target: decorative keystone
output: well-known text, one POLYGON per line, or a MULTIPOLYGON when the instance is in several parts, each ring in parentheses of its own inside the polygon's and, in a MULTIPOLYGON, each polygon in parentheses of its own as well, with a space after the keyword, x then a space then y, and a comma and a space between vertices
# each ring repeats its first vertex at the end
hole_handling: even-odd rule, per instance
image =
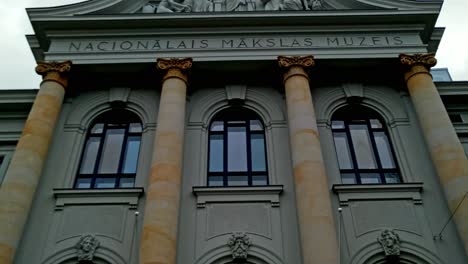
POLYGON ((248 235, 244 232, 235 232, 231 234, 231 236, 228 241, 228 244, 231 250, 233 260, 246 260, 248 256, 248 250, 251 245, 251 241, 248 235))
POLYGON ((381 245, 387 257, 392 256, 400 256, 400 239, 398 235, 394 230, 386 229, 381 232, 381 233, 377 240, 381 245))
POLYGON ((95 236, 96 235, 89 234, 85 234, 87 235, 82 235, 79 241, 75 246, 78 259, 78 263, 92 263, 96 250, 100 245, 100 243, 95 236))

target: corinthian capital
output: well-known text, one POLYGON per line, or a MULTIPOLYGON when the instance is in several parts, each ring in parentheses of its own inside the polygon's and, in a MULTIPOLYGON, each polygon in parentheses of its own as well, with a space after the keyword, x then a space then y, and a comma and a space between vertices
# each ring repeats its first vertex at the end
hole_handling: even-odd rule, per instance
POLYGON ((162 58, 158 58, 157 61, 157 69, 162 70, 167 70, 167 72, 163 79, 163 81, 164 81, 169 78, 178 78, 187 83, 188 81, 186 73, 187 69, 188 71, 192 66, 192 58, 167 58, 169 59, 162 58))
POLYGON ((38 63, 35 69, 36 73, 42 76, 44 81, 53 81, 57 82, 66 88, 68 84, 68 73, 70 72, 72 63, 71 61, 59 62, 51 61, 53 62, 38 62, 38 63))
POLYGON ((401 64, 411 67, 414 66, 423 66, 429 69, 434 66, 436 65, 437 61, 435 57, 435 53, 429 53, 427 54, 416 54, 412 55, 402 54, 399 56, 401 64))
POLYGON ((414 76, 418 74, 426 74, 432 77, 430 73, 430 68, 436 65, 437 61, 435 57, 435 53, 429 53, 427 54, 413 54, 415 55, 400 54, 399 58, 402 65, 406 67, 405 80, 407 81, 414 76))
POLYGON ((315 64, 314 57, 310 55, 311 56, 278 56, 278 63, 281 68, 285 68, 288 69, 294 66, 296 66, 304 68, 313 67, 315 64))

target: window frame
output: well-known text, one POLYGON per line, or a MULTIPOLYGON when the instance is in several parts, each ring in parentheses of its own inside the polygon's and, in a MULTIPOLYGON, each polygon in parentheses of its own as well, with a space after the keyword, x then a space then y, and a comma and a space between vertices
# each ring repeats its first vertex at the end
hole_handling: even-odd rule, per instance
POLYGON ((208 136, 207 180, 206 185, 210 187, 238 187, 261 186, 269 186, 270 184, 268 168, 268 162, 265 126, 262 119, 254 112, 252 110, 240 108, 229 108, 217 114, 209 123, 208 136), (228 156, 228 135, 230 127, 240 127, 245 128, 247 171, 229 171, 228 156), (211 155, 211 137, 214 135, 223 135, 223 171, 214 172, 210 171, 211 155), (252 161, 252 135, 263 135, 263 154, 265 165, 265 171, 254 171, 252 161), (247 185, 229 185, 229 176, 237 176, 241 175, 247 175, 247 185), (210 177, 214 176, 223 176, 223 185, 210 185, 210 177), (254 185, 253 180, 254 176, 265 176, 266 184, 254 185), (214 131, 211 129, 214 122, 223 122, 223 131, 214 131), (251 130, 251 121, 259 121, 262 127, 262 130, 251 130), (244 122, 244 124, 228 123, 233 121, 244 122))
POLYGON ((83 146, 79 164, 77 170, 76 176, 73 185, 73 189, 117 189, 134 188, 135 186, 139 160, 140 156, 143 131, 143 125, 139 118, 134 113, 127 111, 112 111, 112 110, 98 116, 92 123, 88 129, 84 145, 83 146), (124 131, 118 164, 117 173, 99 173, 100 165, 102 161, 107 132, 110 130, 117 130, 120 129, 124 129, 124 131), (136 158, 135 173, 124 173, 123 170, 126 154, 128 150, 129 137, 139 137, 139 142, 138 153, 136 158), (92 172, 91 174, 81 173, 83 162, 86 154, 87 144, 91 138, 99 138, 99 144, 92 172), (96 187, 96 180, 101 178, 115 179, 114 186, 112 187, 96 187), (79 188, 78 181, 82 179, 91 179, 88 188, 79 188), (126 179, 129 178, 133 179, 133 186, 125 187, 120 186, 122 179, 126 179), (130 132, 130 125, 136 123, 140 125, 140 132, 130 132), (93 133, 92 130, 97 124, 103 124, 101 133, 93 133), (119 120, 119 114, 125 114, 125 116, 119 120), (105 119, 112 115, 111 121, 105 119))
MULTIPOLYGON (((340 173, 340 179, 343 181, 342 175, 347 173, 354 174, 355 183, 343 183, 346 184, 396 184, 403 183, 403 180, 401 172, 392 142, 386 124, 382 118, 371 109, 364 107, 360 107, 359 112, 353 116, 353 111, 349 110, 345 117, 336 117, 336 112, 333 116, 331 120, 331 126, 332 134, 336 156, 338 161, 338 149, 336 148, 335 133, 345 133, 347 146, 349 149, 350 158, 352 163, 352 169, 342 169, 338 162, 338 166, 340 173), (375 169, 360 169, 358 163, 354 144, 351 133, 350 125, 365 125, 368 133, 367 133, 376 167, 375 169), (375 137, 376 132, 381 132, 386 136, 389 149, 391 153, 391 157, 395 168, 384 168, 382 162, 377 145, 375 137), (375 173, 379 175, 379 183, 362 183, 362 179, 361 174, 365 173, 375 173), (398 176, 398 182, 393 182, 387 183, 387 180, 385 176, 386 173, 396 173, 398 176), (333 122, 342 121, 344 124, 344 128, 333 128, 333 122), (382 124, 380 128, 372 127, 371 120, 378 120, 382 124)), ((346 109, 339 109, 337 112, 342 111, 339 113, 346 111, 346 109)))

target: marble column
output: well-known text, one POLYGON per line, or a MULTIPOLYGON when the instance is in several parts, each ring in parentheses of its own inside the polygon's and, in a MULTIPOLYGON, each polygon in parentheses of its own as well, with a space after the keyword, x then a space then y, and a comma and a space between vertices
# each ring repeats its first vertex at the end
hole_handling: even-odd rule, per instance
MULTIPOLYGON (((408 55, 402 54, 399 59, 406 69, 405 76, 405 80, 422 129, 428 147, 441 184, 445 192, 449 207, 452 213, 460 203, 468 189, 468 166, 466 157, 464 151, 435 85, 430 74, 430 68, 436 65, 436 60, 433 54, 424 54, 408 55)), ((454 217, 460 236, 464 243, 465 251, 468 255, 468 200, 465 200, 458 209, 454 217)))
POLYGON ((26 122, 7 171, 2 185, 0 189, 0 263, 5 264, 13 263, 13 259, 24 229, 43 167, 46 161, 48 151, 58 117, 60 113, 67 84, 67 75, 71 68, 71 61, 60 63, 55 62, 45 63, 39 63, 36 68, 36 72, 44 77, 26 122))
POLYGON ((186 71, 192 67, 192 59, 186 58, 184 59, 158 59, 157 64, 158 69, 166 72, 163 78, 156 133, 150 175, 148 181, 144 219, 140 250, 140 264, 175 264, 176 258, 176 250, 181 181, 186 101, 187 79, 186 71))
POLYGON ((279 66, 285 70, 284 77, 291 150, 294 173, 296 200, 303 258, 304 264, 324 263, 331 264, 338 264, 338 250, 336 232, 333 216, 330 194, 321 148, 313 103, 309 85, 309 79, 305 69, 315 65, 313 56, 299 57, 288 57, 278 56, 279 66))

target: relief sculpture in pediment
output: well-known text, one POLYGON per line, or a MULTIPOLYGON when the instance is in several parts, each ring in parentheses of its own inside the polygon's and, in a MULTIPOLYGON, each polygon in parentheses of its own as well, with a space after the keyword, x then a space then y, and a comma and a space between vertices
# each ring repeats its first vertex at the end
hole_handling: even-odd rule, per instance
POLYGON ((159 1, 149 1, 142 9, 141 13, 179 13, 202 12, 212 12, 216 11, 227 12, 268 11, 293 10, 318 10, 323 9, 323 0, 163 0, 159 1))

